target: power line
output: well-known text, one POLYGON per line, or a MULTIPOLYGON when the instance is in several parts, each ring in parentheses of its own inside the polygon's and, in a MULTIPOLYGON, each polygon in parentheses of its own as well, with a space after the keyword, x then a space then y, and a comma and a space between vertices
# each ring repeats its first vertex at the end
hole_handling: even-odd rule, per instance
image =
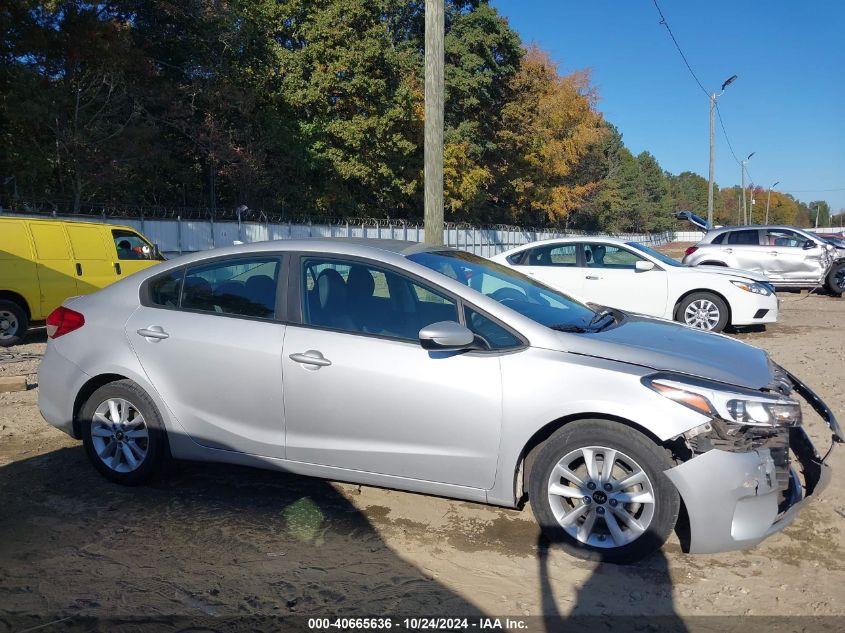
POLYGON ((706 90, 701 82, 696 75, 686 57, 672 31, 661 9, 656 0, 653 0, 654 5, 661 19, 660 24, 664 25, 681 57, 694 80, 698 85, 704 94, 709 96, 710 93, 706 90))
POLYGON ((717 102, 716 104, 716 110, 724 137, 728 146, 732 156, 737 163, 737 164, 741 164, 741 162, 738 158, 730 142, 723 119, 717 102))
POLYGON ((830 192, 834 192, 845 191, 845 187, 840 188, 820 189, 795 190, 790 190, 791 193, 815 193, 830 192))

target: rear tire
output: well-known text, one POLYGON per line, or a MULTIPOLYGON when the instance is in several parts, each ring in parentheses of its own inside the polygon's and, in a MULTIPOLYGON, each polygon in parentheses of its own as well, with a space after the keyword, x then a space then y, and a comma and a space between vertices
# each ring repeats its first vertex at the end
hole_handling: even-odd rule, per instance
POLYGON ((707 292, 696 292, 685 297, 678 305, 675 315, 677 321, 698 329, 711 332, 722 332, 729 323, 729 310, 725 301, 715 294, 707 292))
POLYGON ((95 469, 107 479, 118 484, 132 486, 140 484, 161 473, 169 457, 166 434, 157 408, 145 391, 132 381, 120 380, 101 387, 94 392, 82 407, 78 418, 85 450, 95 469))
POLYGON ((834 295, 841 296, 844 291, 845 293, 845 261, 834 265, 829 272, 827 276, 826 283, 828 291, 834 295))
POLYGON ((624 564, 638 561, 659 549, 675 527, 680 509, 680 495, 663 472, 675 465, 667 452, 641 433, 620 423, 596 419, 578 421, 567 424, 549 438, 538 452, 529 474, 529 499, 536 519, 547 538, 577 558, 624 564), (611 469, 605 473, 605 464, 610 459, 611 469))
POLYGON ((25 336, 28 328, 29 322, 26 312, 19 304, 13 301, 5 300, 0 300, 0 346, 7 347, 21 342, 25 336))

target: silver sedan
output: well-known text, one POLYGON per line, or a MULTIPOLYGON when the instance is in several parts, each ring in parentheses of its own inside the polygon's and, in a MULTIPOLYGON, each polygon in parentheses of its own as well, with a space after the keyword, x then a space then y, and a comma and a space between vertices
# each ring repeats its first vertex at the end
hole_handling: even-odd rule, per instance
POLYGON ((162 263, 91 295, 70 299, 48 318, 49 346, 39 371, 39 404, 45 420, 81 441, 95 468, 110 481, 133 486, 158 475, 170 458, 234 463, 513 507, 529 501, 544 533, 576 556, 618 562, 633 562, 660 547, 676 526, 683 499, 689 520, 689 551, 716 552, 752 546, 787 525, 808 497, 820 493, 830 473, 804 432, 798 394, 826 420, 835 441, 843 437, 831 412, 803 383, 773 363, 763 351, 732 339, 614 310, 595 310, 516 271, 464 252, 403 242, 347 240, 304 240, 253 244, 197 254, 162 263))

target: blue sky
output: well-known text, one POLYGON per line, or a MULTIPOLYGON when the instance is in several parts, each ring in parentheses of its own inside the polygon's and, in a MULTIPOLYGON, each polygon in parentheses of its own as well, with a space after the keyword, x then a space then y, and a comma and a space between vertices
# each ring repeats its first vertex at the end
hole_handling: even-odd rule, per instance
MULTIPOLYGON (((837 0, 709 1, 657 0, 692 67, 707 90, 715 90, 732 74, 740 76, 718 101, 730 141, 739 159, 755 151, 747 169, 756 184, 766 187, 779 180, 778 190, 789 192, 804 201, 827 199, 835 213, 845 206, 845 2, 837 0), (842 189, 838 191, 809 191, 805 190, 842 189)), ((690 75, 650 0, 491 0, 527 44, 534 42, 551 54, 563 72, 590 67, 602 98, 598 108, 621 130, 626 144, 635 154, 647 149, 670 172, 692 171, 708 176, 708 99, 690 75)), ((725 187, 739 183, 740 172, 716 120, 716 182, 725 187)))

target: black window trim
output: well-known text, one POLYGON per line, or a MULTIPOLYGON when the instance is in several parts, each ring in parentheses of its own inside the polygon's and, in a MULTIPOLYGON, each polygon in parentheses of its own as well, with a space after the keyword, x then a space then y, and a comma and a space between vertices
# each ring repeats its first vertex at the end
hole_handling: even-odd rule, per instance
POLYGON ((288 324, 288 306, 284 289, 287 282, 285 270, 289 268, 290 254, 283 251, 261 252, 224 255, 197 260, 174 267, 146 279, 141 285, 139 293, 140 304, 145 307, 157 309, 254 321, 266 323, 288 324), (182 297, 187 269, 192 267, 210 265, 220 262, 244 260, 247 259, 257 259, 278 260, 280 268, 276 288, 274 316, 269 318, 218 312, 181 307, 182 297), (153 302, 150 293, 150 285, 159 279, 169 275, 178 270, 182 277, 180 285, 179 302, 177 306, 163 306, 153 302))
POLYGON ((468 350, 464 353, 479 354, 501 354, 520 351, 529 347, 526 337, 497 318, 451 291, 408 270, 389 263, 360 256, 312 251, 296 251, 289 254, 287 305, 288 305, 288 324, 299 327, 398 342, 421 348, 418 340, 379 334, 347 330, 303 323, 302 314, 302 265, 304 259, 317 258, 328 261, 353 262, 392 272, 407 278, 415 283, 455 302, 458 322, 466 327, 464 308, 468 307, 504 328, 523 344, 519 347, 473 350, 468 350))

